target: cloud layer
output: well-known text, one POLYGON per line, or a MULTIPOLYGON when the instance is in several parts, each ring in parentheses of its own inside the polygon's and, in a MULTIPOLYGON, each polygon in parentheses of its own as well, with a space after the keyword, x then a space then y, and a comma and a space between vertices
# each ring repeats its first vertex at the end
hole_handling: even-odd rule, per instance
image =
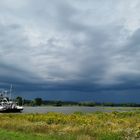
POLYGON ((123 1, 119 0, 115 2, 114 0, 101 1, 95 0, 76 0, 78 1, 70 0, 50 0, 35 0, 6 0, 0 3, 0 87, 6 87, 10 83, 14 83, 18 91, 26 97, 30 97, 41 96, 45 98, 55 99, 76 100, 118 101, 132 102, 130 97, 134 98, 133 102, 137 102, 138 93, 140 90, 140 56, 140 39, 140 21, 139 8, 140 4, 139 0, 130 1, 132 0, 123 1))

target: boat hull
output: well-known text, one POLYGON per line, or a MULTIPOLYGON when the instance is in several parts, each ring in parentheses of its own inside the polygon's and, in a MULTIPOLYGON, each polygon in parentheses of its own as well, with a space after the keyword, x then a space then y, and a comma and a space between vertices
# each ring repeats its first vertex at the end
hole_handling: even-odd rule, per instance
POLYGON ((16 109, 6 109, 0 110, 0 113, 18 113, 22 112, 23 109, 18 109, 14 108, 16 109))

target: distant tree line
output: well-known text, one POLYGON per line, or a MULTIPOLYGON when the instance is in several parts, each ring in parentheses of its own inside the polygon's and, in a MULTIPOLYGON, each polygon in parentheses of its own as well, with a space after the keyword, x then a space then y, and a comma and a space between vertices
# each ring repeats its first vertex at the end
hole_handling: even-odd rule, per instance
POLYGON ((107 102, 109 103, 105 102, 107 103, 90 102, 81 102, 65 101, 59 101, 61 100, 56 101, 44 100, 41 98, 36 98, 32 100, 23 99, 23 98, 18 96, 17 98, 16 96, 15 102, 16 100, 17 104, 21 105, 30 106, 87 106, 91 107, 98 106, 104 106, 119 107, 140 107, 140 104, 134 103, 113 103, 107 102))

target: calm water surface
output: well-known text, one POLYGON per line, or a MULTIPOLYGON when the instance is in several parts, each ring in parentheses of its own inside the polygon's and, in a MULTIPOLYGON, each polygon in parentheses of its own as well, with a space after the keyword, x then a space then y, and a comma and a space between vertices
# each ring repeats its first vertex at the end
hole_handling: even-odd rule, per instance
POLYGON ((48 106, 44 107, 24 107, 23 113, 42 113, 53 112, 66 113, 81 112, 86 112, 88 113, 93 112, 97 112, 97 111, 101 112, 105 112, 120 111, 118 112, 122 111, 120 112, 125 111, 131 111, 140 110, 139 108, 135 107, 134 108, 130 107, 82 107, 76 106, 66 107, 62 106, 64 107, 55 107, 51 106, 48 106))

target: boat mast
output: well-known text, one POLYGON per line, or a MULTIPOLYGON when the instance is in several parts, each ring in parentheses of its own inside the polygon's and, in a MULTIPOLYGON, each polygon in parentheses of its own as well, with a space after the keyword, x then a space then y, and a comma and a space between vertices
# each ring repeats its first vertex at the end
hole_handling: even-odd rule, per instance
POLYGON ((10 101, 12 97, 12 83, 10 86, 10 101))

